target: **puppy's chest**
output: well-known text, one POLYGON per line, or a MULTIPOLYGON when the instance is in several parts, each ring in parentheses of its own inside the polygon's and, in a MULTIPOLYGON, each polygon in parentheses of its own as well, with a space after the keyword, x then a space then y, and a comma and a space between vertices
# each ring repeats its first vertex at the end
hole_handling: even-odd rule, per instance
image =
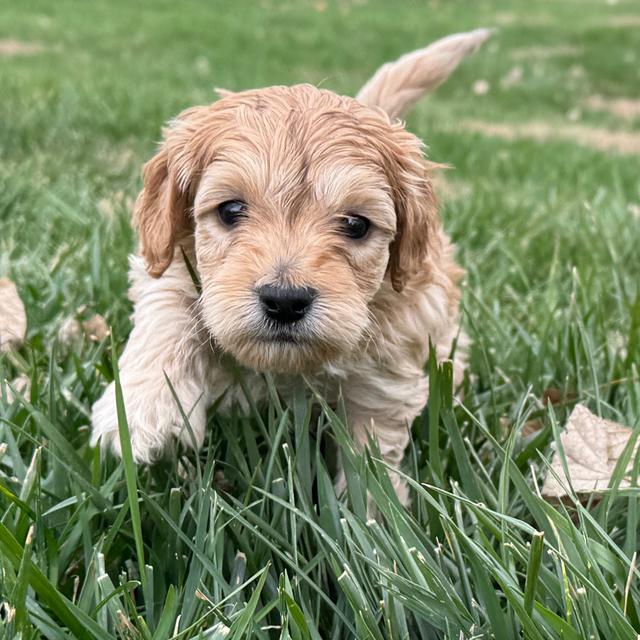
POLYGON ((276 393, 285 404, 290 404, 302 395, 308 397, 315 391, 331 404, 337 403, 340 391, 341 371, 321 371, 311 375, 283 374, 272 373, 263 374, 240 367, 234 363, 222 363, 220 367, 215 367, 210 371, 208 392, 213 402, 217 402, 217 410, 223 414, 228 414, 235 409, 244 414, 249 414, 251 410, 251 403, 264 407, 276 393))

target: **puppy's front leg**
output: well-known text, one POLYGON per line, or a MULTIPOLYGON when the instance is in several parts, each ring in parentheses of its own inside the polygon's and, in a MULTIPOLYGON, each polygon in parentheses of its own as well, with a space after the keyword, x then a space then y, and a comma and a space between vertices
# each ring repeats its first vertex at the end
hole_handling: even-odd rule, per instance
MULTIPOLYGON (((120 377, 134 459, 138 462, 147 463, 159 456, 176 437, 188 445, 197 448, 203 443, 208 399, 206 380, 208 341, 198 334, 195 309, 198 294, 181 257, 178 253, 172 264, 160 278, 153 278, 146 273, 141 257, 132 257, 130 273, 131 283, 130 296, 134 303, 134 327, 119 362, 120 377), (171 382, 184 412, 188 416, 193 435, 187 430, 179 407, 165 378, 165 373, 171 382)), ((92 408, 92 445, 100 443, 121 455, 114 387, 112 382, 92 408)))
MULTIPOLYGON (((407 367, 408 371, 399 376, 398 372, 371 370, 370 375, 351 377, 343 387, 349 426, 356 446, 362 450, 367 446, 369 438, 373 438, 376 442, 383 460, 392 467, 399 468, 404 457, 405 450, 409 442, 411 424, 427 402, 428 381, 421 370, 407 367)), ((397 473, 389 472, 390 479, 402 504, 409 505, 409 491, 406 483, 397 473)), ((339 494, 346 489, 344 471, 340 470, 336 482, 336 490, 339 494)))

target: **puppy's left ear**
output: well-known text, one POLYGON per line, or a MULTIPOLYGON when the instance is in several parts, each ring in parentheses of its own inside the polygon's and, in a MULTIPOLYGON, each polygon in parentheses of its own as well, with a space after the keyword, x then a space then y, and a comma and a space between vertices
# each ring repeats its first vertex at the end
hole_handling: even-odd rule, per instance
POLYGON ((396 234, 390 248, 389 272, 393 288, 398 292, 402 291, 410 278, 426 268, 427 256, 437 256, 440 250, 438 206, 431 179, 431 175, 438 165, 428 162, 424 157, 420 140, 399 126, 395 130, 396 137, 388 151, 388 175, 396 211, 396 234))

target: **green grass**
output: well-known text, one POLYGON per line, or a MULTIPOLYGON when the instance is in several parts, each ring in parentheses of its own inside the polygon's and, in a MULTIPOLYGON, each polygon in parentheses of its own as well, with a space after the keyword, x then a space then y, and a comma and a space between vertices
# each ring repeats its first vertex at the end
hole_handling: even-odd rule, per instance
MULTIPOLYGON (((575 499, 560 507, 547 504, 537 490, 566 415, 577 400, 606 417, 640 429, 640 223, 629 206, 640 203, 640 158, 603 153, 565 141, 500 140, 464 131, 462 121, 567 123, 567 115, 589 96, 632 97, 640 83, 640 13, 636 2, 546 1, 348 2, 229 2, 79 3, 64 1, 1 4, 0 38, 39 43, 41 53, 0 58, 0 275, 14 279, 29 313, 28 343, 0 361, 0 379, 31 378, 31 400, 8 399, 9 385, 0 385, 0 627, 7 638, 354 638, 630 638, 640 634, 640 574, 634 561, 638 546, 638 488, 614 490, 585 507, 575 499), (465 267, 464 324, 474 341, 463 406, 452 406, 448 371, 431 366, 432 386, 441 403, 416 421, 405 469, 414 491, 410 512, 399 507, 377 455, 354 455, 341 416, 303 392, 288 408, 276 396, 260 414, 223 419, 214 412, 201 458, 179 452, 195 469, 188 480, 178 473, 176 460, 138 469, 88 448, 89 407, 115 374, 111 344, 86 341, 67 352, 55 340, 64 318, 102 313, 113 327, 114 349, 120 351, 129 331, 125 258, 135 245, 129 226, 130 202, 139 188, 139 166, 152 154, 162 123, 185 106, 214 100, 213 85, 232 89, 306 81, 353 94, 379 63, 443 35, 479 26, 500 26, 493 40, 409 117, 409 126, 429 144, 431 158, 454 166, 448 176, 457 190, 443 203, 443 217, 465 267), (335 499, 329 463, 337 447, 345 458, 350 490, 346 502, 335 499), (517 48, 571 46, 571 54, 513 60, 517 48), (523 82, 509 89, 499 83, 515 64, 522 66, 523 82), (560 389, 566 402, 545 408, 540 398, 546 388, 560 389), (545 428, 532 438, 521 437, 523 423, 539 418, 545 428), (367 521, 367 490, 381 511, 379 521, 367 521), (490 82, 489 94, 476 97, 470 87, 480 77, 490 82)), ((579 125, 639 132, 640 124, 583 109, 579 125)))

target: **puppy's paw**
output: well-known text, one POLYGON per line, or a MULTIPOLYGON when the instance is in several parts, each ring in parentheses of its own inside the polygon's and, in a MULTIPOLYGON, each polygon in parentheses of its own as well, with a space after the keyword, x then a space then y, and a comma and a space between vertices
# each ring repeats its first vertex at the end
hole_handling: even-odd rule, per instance
MULTIPOLYGON (((177 391, 184 412, 187 416, 191 432, 187 429, 180 409, 166 383, 160 389, 128 384, 123 377, 122 386, 126 416, 134 462, 141 464, 149 464, 158 458, 179 439, 187 446, 198 449, 203 443, 206 419, 205 402, 191 390, 177 391)), ((110 383, 102 397, 92 406, 92 426, 91 445, 95 447, 99 443, 103 448, 111 450, 117 457, 122 457, 114 383, 110 383)))

